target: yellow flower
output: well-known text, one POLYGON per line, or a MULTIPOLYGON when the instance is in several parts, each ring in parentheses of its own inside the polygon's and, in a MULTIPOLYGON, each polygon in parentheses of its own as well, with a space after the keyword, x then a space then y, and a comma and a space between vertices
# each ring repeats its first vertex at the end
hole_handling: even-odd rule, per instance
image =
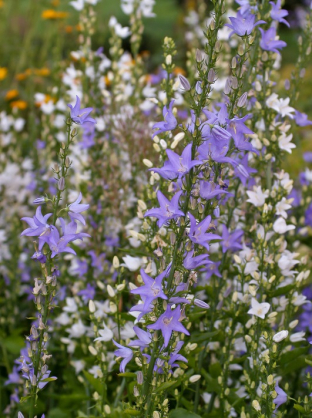
POLYGON ((41 16, 42 16, 43 19, 50 20, 65 19, 68 15, 68 13, 66 12, 57 11, 52 9, 48 9, 43 11, 41 16))
POLYGON ((17 100, 12 102, 11 101, 10 105, 12 108, 16 108, 22 110, 26 109, 27 107, 27 102, 26 102, 22 100, 17 100))
POLYGON ((8 72, 7 68, 3 67, 0 67, 0 80, 4 80, 2 79, 6 78, 8 72))
POLYGON ((18 94, 18 90, 14 89, 13 89, 11 90, 10 90, 6 93, 5 98, 6 100, 10 100, 17 97, 19 93, 18 94))
POLYGON ((4 4, 3 0, 0 0, 0 8, 3 8, 4 4))

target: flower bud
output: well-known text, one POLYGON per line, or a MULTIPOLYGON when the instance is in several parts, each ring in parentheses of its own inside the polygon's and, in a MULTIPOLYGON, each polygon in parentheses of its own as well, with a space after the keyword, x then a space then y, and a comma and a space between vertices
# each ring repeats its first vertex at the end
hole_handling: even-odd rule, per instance
POLYGON ((65 181, 64 177, 61 177, 58 181, 58 189, 61 191, 63 191, 65 187, 65 181))
POLYGON ((189 378, 189 381, 192 383, 194 383, 201 379, 201 375, 197 374, 192 376, 189 378))
POLYGON ((196 49, 196 60, 198 63, 203 61, 203 56, 202 52, 198 49, 196 49))
POLYGON ((210 84, 214 83, 216 75, 214 70, 215 69, 211 68, 208 73, 208 81, 210 84))
POLYGON ((237 106, 240 107, 240 108, 245 106, 247 101, 247 92, 245 92, 239 99, 237 103, 237 106))
POLYGON ((115 296, 115 292, 113 288, 111 287, 113 286, 107 285, 107 291, 110 297, 114 297, 115 296))
POLYGON ((205 309, 209 309, 210 307, 207 303, 199 299, 194 299, 194 304, 199 307, 205 309))
POLYGON ((89 305, 88 303, 89 311, 90 313, 94 313, 96 309, 95 305, 93 301, 94 300, 89 300, 89 305))
POLYGON ((188 80, 187 79, 187 78, 180 74, 179 77, 180 83, 182 87, 185 91, 189 91, 191 88, 191 86, 188 80))
POLYGON ((113 259, 113 266, 115 269, 119 268, 120 265, 119 260, 117 256, 114 256, 113 259))

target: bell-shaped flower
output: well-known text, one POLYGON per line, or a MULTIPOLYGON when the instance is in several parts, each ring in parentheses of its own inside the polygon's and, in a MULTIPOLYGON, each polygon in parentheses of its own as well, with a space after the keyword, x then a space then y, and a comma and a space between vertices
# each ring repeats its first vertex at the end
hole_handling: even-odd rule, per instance
POLYGON ((81 192, 80 192, 77 198, 73 203, 68 206, 68 213, 71 219, 80 221, 83 225, 85 225, 85 221, 83 217, 80 213, 87 210, 89 208, 89 204, 81 204, 82 196, 81 192))
POLYGON ((74 107, 70 104, 66 105, 71 109, 70 114, 70 116, 73 122, 77 124, 81 125, 87 122, 96 123, 96 122, 93 118, 89 117, 89 115, 92 111, 94 109, 90 107, 81 109, 80 107, 81 103, 80 104, 80 99, 77 95, 76 98, 76 102, 74 106, 74 107))
POLYGON ((165 197, 161 191, 157 191, 157 196, 160 207, 151 209, 147 211, 144 215, 144 217, 154 217, 159 219, 157 223, 160 228, 163 225, 168 223, 172 219, 176 219, 182 216, 185 216, 183 212, 179 208, 179 201, 181 194, 182 196, 182 191, 177 192, 170 201, 165 197))
POLYGON ((180 332, 185 334, 190 335, 186 328, 180 323, 181 317, 181 310, 179 305, 172 311, 170 305, 168 305, 166 310, 158 319, 155 323, 147 326, 148 329, 159 330, 161 331, 164 339, 164 347, 167 347, 168 345, 173 331, 180 332))
POLYGON ((135 289, 131 290, 131 294, 139 294, 144 301, 144 305, 143 309, 148 309, 150 304, 156 299, 159 298, 166 300, 167 298, 162 289, 162 282, 167 273, 166 270, 156 277, 155 280, 145 273, 145 272, 142 268, 140 271, 144 284, 144 285, 135 289))
POLYGON ((114 340, 113 339, 113 343, 119 348, 114 352, 115 356, 122 357, 123 359, 120 364, 120 372, 124 373, 127 365, 131 360, 133 356, 133 354, 132 350, 119 344, 114 340))
POLYGON ((153 129, 157 129, 158 130, 154 132, 152 136, 153 137, 161 133, 175 129, 177 125, 177 121, 172 111, 174 103, 174 100, 171 100, 170 105, 169 103, 169 108, 167 108, 166 104, 163 109, 163 116, 165 120, 165 121, 155 123, 153 126, 153 129))
POLYGON ((222 238, 220 236, 212 233, 208 233, 206 232, 210 226, 211 222, 211 216, 206 217, 205 219, 198 224, 197 225, 196 220, 194 216, 190 213, 188 213, 189 218, 191 223, 190 228, 189 234, 188 235, 191 241, 206 248, 208 251, 209 249, 208 241, 218 239, 216 240, 220 240, 222 238))

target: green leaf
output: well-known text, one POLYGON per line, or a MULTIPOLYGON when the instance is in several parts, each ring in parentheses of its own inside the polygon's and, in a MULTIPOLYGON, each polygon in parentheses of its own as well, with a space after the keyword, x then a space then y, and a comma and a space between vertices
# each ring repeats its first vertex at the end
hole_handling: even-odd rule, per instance
POLYGON ((305 357, 305 361, 308 365, 312 366, 312 361, 306 358, 305 357))
POLYGON ((289 292, 296 286, 292 284, 290 285, 284 286, 277 289, 269 295, 271 296, 269 297, 276 297, 281 295, 285 295, 289 293, 289 292))
POLYGON ((21 349, 24 347, 25 343, 24 339, 22 337, 18 336, 10 336, 8 337, 7 337, 1 341, 1 345, 7 349, 7 351, 15 355, 17 355, 19 354, 21 349))
POLYGON ((128 414, 132 416, 139 416, 141 414, 140 411, 139 411, 132 409, 127 409, 123 411, 123 412, 128 414))
POLYGON ((280 364, 284 365, 289 362, 296 359, 303 354, 306 354, 308 351, 309 347, 298 347, 300 348, 296 348, 288 352, 281 355, 280 360, 280 364))
POLYGON ((119 373, 118 376, 123 377, 128 377, 135 378, 137 377, 136 373, 126 372, 124 373, 119 373))
POLYGON ((182 408, 179 408, 172 410, 169 415, 169 418, 201 418, 201 416, 195 413, 182 408))
POLYGON ((62 410, 58 408, 54 408, 50 410, 49 414, 49 418, 64 418, 68 417, 68 414, 62 411, 62 410))
POLYGON ((305 410, 301 405, 295 404, 294 407, 295 409, 303 413, 307 412, 305 410))
MULTIPOLYGON (((191 341, 199 343, 200 342, 208 342, 214 337, 220 334, 219 330, 216 330, 216 331, 201 333, 200 332, 194 333, 191 336, 191 341)), ((214 340, 216 340, 215 337, 214 340)))
POLYGON ((218 362, 214 363, 209 366, 209 372, 213 378, 217 378, 221 375, 222 369, 221 364, 218 362))
POLYGON ((50 377, 43 380, 40 380, 40 382, 51 382, 57 380, 56 376, 55 378, 51 377, 50 377))
POLYGON ((167 381, 169 382, 165 382, 158 387, 155 391, 155 393, 157 393, 168 390, 168 389, 174 387, 172 386, 176 386, 180 383, 177 381, 167 381))
POLYGON ((91 374, 84 370, 84 372, 83 370, 84 375, 88 381, 98 393, 101 393, 102 389, 102 383, 91 374))

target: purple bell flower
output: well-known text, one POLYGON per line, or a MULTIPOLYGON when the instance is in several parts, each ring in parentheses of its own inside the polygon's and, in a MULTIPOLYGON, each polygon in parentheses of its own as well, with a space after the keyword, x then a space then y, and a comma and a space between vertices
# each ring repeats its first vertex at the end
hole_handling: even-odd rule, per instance
POLYGON ((190 335, 186 328, 180 323, 181 313, 180 304, 172 311, 170 305, 168 305, 166 310, 158 319, 155 323, 147 326, 148 329, 161 330, 164 340, 164 347, 167 347, 168 345, 173 331, 181 332, 187 335, 190 335))
POLYGON ((90 107, 81 109, 80 106, 81 104, 80 99, 77 95, 76 98, 76 102, 74 106, 74 107, 70 104, 66 105, 71 109, 70 114, 70 116, 73 122, 77 124, 82 125, 87 122, 96 123, 95 119, 88 117, 91 112, 92 112, 93 108, 90 107))
POLYGON ((278 22, 283 23, 289 27, 290 27, 290 24, 283 18, 286 17, 288 15, 288 11, 284 9, 281 9, 281 0, 277 0, 276 5, 275 3, 271 1, 270 3, 272 7, 271 13, 271 17, 272 19, 277 21, 278 22))
POLYGON ((165 121, 155 123, 152 128, 158 130, 153 133, 152 138, 153 138, 157 135, 164 132, 170 131, 176 128, 177 124, 177 121, 172 112, 172 109, 174 104, 174 100, 171 100, 170 104, 168 109, 167 106, 164 106, 163 111, 163 116, 165 120, 165 121))
POLYGON ((155 299, 160 298, 166 300, 167 298, 162 289, 162 282, 168 271, 164 271, 154 279, 147 275, 143 269, 139 270, 144 283, 144 285, 135 289, 131 290, 131 294, 139 294, 144 300, 144 305, 143 309, 148 310, 150 305, 155 299))
POLYGON ((245 36, 250 35, 254 28, 259 25, 262 24, 266 23, 265 21, 261 20, 255 23, 255 18, 257 17, 253 14, 246 14, 242 15, 239 10, 236 17, 230 17, 231 24, 225 24, 225 26, 227 26, 233 30, 233 31, 230 36, 234 33, 241 37, 245 36))
POLYGON ((123 359, 120 364, 120 372, 124 373, 127 365, 131 360, 133 356, 133 354, 132 350, 119 344, 114 340, 113 339, 114 344, 119 348, 114 352, 115 356, 122 357, 123 359))
POLYGON ((157 198, 161 208, 154 208, 147 211, 144 215, 144 217, 154 217, 159 219, 157 223, 160 228, 163 225, 168 223, 169 220, 177 218, 181 216, 186 216, 179 208, 179 199, 183 191, 178 192, 174 195, 170 201, 165 197, 161 191, 157 191, 157 198))
POLYGON ((276 28, 272 27, 265 31, 261 28, 259 28, 260 32, 261 32, 262 38, 260 42, 260 47, 264 50, 279 53, 279 51, 278 50, 283 48, 288 45, 287 44, 286 42, 279 40, 275 40, 276 36, 276 28))

